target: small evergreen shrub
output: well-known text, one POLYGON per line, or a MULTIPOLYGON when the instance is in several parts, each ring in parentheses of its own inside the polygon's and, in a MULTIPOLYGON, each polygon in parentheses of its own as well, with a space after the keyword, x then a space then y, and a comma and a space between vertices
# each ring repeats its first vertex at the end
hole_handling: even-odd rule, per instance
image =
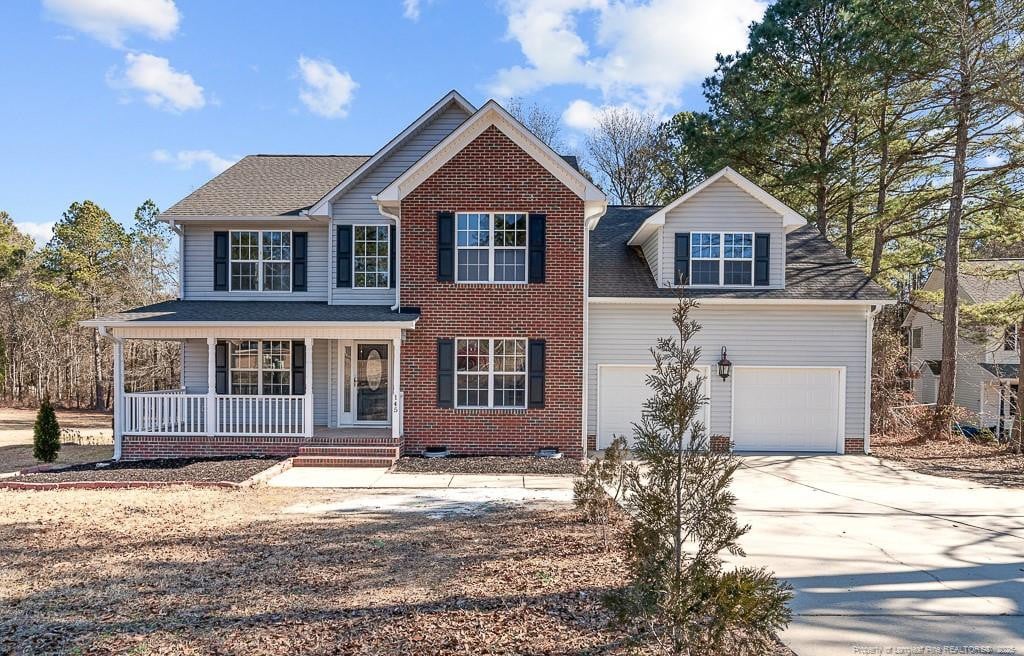
POLYGON ((45 396, 40 406, 34 426, 33 457, 44 463, 51 463, 56 460, 60 449, 60 436, 61 432, 55 412, 48 396, 45 396))
POLYGON ((617 501, 622 488, 624 462, 626 451, 626 440, 620 436, 615 438, 610 446, 606 449, 602 458, 598 458, 590 462, 585 472, 574 483, 574 504, 581 513, 584 522, 602 525, 605 544, 607 550, 607 527, 616 511, 617 501))

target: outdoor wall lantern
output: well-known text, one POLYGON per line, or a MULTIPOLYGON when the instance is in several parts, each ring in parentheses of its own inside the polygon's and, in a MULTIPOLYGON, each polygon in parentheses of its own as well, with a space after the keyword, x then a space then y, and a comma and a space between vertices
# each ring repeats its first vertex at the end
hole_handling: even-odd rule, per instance
POLYGON ((723 345, 721 352, 721 358, 718 363, 718 372, 723 381, 727 380, 731 373, 732 364, 727 357, 727 349, 723 345))

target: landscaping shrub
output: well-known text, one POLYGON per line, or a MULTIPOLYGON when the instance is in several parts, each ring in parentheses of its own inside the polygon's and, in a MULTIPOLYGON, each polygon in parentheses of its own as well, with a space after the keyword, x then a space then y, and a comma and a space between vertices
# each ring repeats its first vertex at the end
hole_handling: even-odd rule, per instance
POLYGON ((617 503, 622 487, 622 477, 626 448, 626 440, 619 435, 605 451, 603 457, 594 459, 583 474, 574 482, 574 504, 582 514, 584 522, 603 525, 603 534, 607 549, 607 527, 616 511, 617 503))
POLYGON ((51 463, 56 460, 60 449, 60 437, 61 431, 53 407, 47 394, 41 403, 34 426, 33 457, 42 462, 51 463))

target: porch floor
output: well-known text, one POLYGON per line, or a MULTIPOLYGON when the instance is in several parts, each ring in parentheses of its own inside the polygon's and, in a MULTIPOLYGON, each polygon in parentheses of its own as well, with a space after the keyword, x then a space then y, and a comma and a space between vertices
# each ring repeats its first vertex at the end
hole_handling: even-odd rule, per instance
POLYGON ((391 438, 391 426, 378 426, 368 427, 364 426, 344 427, 314 426, 313 438, 335 438, 354 437, 377 438, 391 438))

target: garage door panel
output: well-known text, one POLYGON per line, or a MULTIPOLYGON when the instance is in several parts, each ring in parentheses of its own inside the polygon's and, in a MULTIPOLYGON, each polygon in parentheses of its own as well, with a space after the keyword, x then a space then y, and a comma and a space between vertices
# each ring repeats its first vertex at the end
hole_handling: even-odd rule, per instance
MULTIPOLYGON (((616 436, 625 437, 631 446, 633 442, 633 423, 639 423, 643 413, 645 401, 652 396, 652 390, 646 385, 646 377, 653 373, 653 369, 646 366, 618 365, 600 365, 599 370, 598 389, 598 448, 607 448, 616 436)), ((705 404, 699 418, 706 426, 709 422, 709 404, 705 404)), ((706 377, 710 374, 708 367, 700 367, 698 372, 706 377)), ((709 394, 705 384, 705 395, 709 394)))
POLYGON ((841 423, 840 371, 833 368, 735 368, 734 372, 733 397, 733 439, 738 450, 836 451, 841 423))

